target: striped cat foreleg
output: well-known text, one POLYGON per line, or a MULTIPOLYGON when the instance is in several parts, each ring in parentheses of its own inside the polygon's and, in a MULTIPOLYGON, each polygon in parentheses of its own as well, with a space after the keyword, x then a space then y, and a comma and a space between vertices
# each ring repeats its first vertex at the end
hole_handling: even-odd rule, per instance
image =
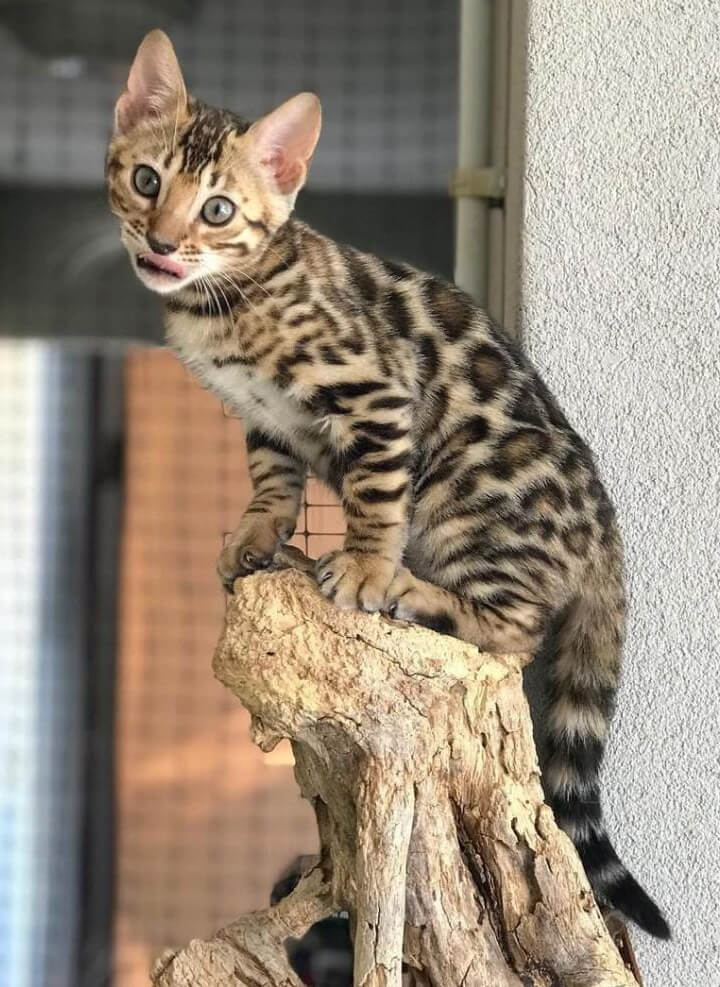
POLYGON ((283 443, 257 430, 249 430, 247 436, 248 463, 254 490, 253 498, 242 519, 221 552, 217 565, 218 573, 225 588, 231 593, 235 579, 268 566, 280 545, 291 537, 294 531, 301 501, 306 468, 297 460, 283 443))
POLYGON ((407 537, 410 496, 410 467, 411 449, 409 400, 386 391, 379 394, 371 392, 337 421, 334 432, 339 448, 335 452, 342 469, 340 489, 347 527, 343 550, 326 555, 318 561, 317 574, 319 587, 324 594, 342 608, 356 608, 372 611, 380 609, 403 554, 407 537))
POLYGON ((389 588, 382 609, 392 618, 414 623, 457 637, 489 652, 534 652, 542 640, 546 623, 546 609, 540 601, 508 592, 501 595, 495 592, 471 598, 463 596, 416 577, 406 568, 401 568, 389 588))

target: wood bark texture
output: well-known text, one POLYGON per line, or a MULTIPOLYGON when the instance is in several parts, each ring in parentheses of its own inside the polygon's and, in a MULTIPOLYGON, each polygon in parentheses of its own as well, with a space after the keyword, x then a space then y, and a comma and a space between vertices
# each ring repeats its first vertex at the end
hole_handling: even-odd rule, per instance
POLYGON ((321 860, 292 894, 273 908, 246 916, 206 941, 195 940, 183 950, 157 960, 153 973, 155 987, 287 987, 300 984, 285 959, 284 940, 301 936, 312 923, 340 909, 349 912, 355 944, 355 987, 401 987, 403 961, 406 981, 441 987, 638 987, 608 932, 571 841, 558 829, 544 801, 521 671, 528 656, 486 655, 455 639, 373 615, 340 611, 321 597, 308 573, 290 569, 238 579, 214 659, 214 672, 251 713, 254 741, 267 752, 285 737, 293 742, 299 788, 315 809, 320 838, 321 860))

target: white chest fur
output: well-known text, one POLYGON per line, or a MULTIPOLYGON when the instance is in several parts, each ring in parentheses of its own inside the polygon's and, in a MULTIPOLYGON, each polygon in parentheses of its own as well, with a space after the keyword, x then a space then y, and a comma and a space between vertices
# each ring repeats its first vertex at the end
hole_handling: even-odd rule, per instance
POLYGON ((219 367, 211 363, 206 363, 200 371, 207 386, 223 400, 229 402, 247 424, 289 435, 314 429, 315 423, 312 416, 288 395, 283 392, 271 381, 263 377, 251 368, 231 363, 219 367))
POLYGON ((253 368, 230 361, 215 362, 200 341, 197 324, 188 328, 185 318, 173 318, 168 327, 168 339, 181 360, 201 382, 221 400, 228 403, 248 427, 259 429, 272 436, 283 440, 322 477, 327 459, 327 440, 322 434, 327 425, 325 421, 307 410, 296 400, 272 381, 253 368))

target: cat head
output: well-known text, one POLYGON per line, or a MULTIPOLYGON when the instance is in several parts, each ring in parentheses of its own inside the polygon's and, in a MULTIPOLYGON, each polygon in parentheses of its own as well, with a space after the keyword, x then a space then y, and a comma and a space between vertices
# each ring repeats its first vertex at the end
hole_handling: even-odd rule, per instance
POLYGON ((116 104, 114 132, 108 150, 106 170, 111 211, 122 221, 122 239, 140 280, 153 290, 166 295, 203 278, 231 278, 249 268, 290 215, 298 192, 306 180, 309 163, 320 133, 321 109, 316 95, 303 92, 252 124, 229 112, 211 108, 188 96, 172 43, 161 30, 153 30, 142 41, 130 71, 126 88, 116 104))

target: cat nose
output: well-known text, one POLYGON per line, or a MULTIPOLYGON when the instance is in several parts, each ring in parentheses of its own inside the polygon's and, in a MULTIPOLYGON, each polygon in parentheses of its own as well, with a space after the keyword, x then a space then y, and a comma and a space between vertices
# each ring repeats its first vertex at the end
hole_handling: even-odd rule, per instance
POLYGON ((152 233, 148 232, 146 236, 147 243, 152 251, 157 254, 166 255, 173 253, 177 250, 177 245, 162 239, 156 236, 152 233))

